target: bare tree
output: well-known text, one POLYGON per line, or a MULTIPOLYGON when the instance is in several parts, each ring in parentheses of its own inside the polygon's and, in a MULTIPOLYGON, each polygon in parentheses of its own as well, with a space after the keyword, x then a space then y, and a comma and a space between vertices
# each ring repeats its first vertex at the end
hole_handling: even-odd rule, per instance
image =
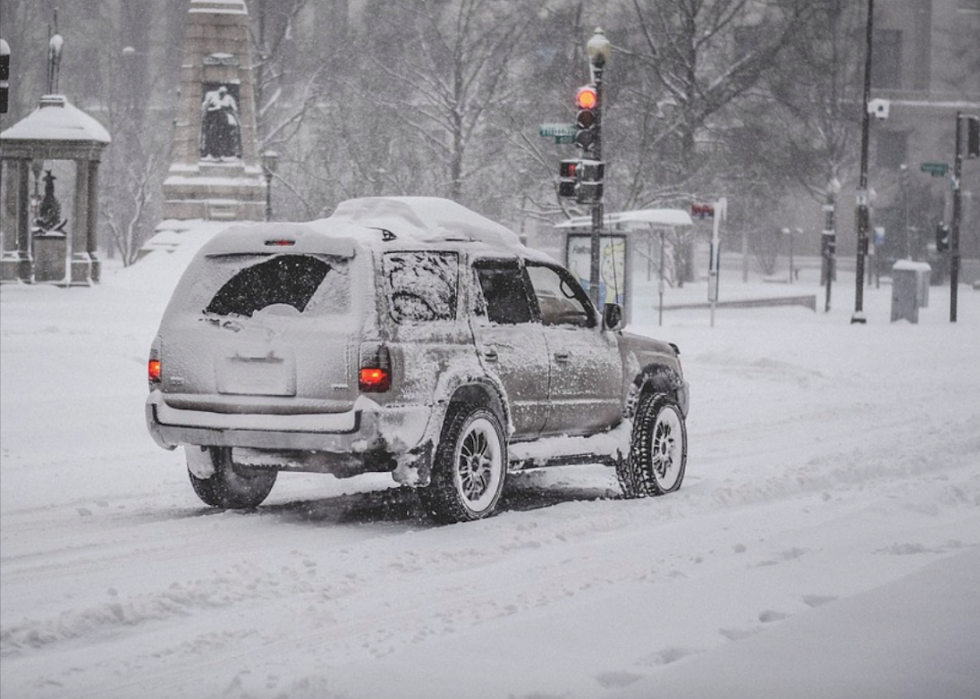
POLYGON ((821 0, 815 7, 815 16, 808 34, 808 40, 797 44, 788 60, 779 62, 767 76, 770 93, 780 106, 768 140, 791 165, 792 176, 817 200, 823 200, 828 182, 834 178, 843 178, 848 170, 854 167, 861 115, 862 83, 860 73, 863 54, 863 7, 844 0, 821 0))
MULTIPOLYGON (((631 122, 642 129, 647 144, 658 151, 668 180, 701 188, 711 180, 697 182, 713 140, 717 140, 716 130, 726 125, 725 110, 738 100, 745 99, 774 64, 776 59, 804 30, 813 14, 813 4, 807 0, 775 0, 764 4, 741 0, 666 0, 655 4, 631 0, 638 35, 630 45, 620 48, 619 53, 632 60, 643 75, 630 93, 637 118, 631 122)), ((634 197, 657 199, 658 194, 633 186, 634 197)))
POLYGON ((477 181, 486 181, 476 175, 486 172, 486 162, 500 162, 494 155, 495 141, 501 137, 494 120, 495 106, 507 103, 514 88, 509 79, 513 64, 520 56, 520 41, 528 26, 529 10, 490 0, 462 0, 451 4, 430 0, 395 3, 382 19, 391 31, 400 32, 402 44, 410 47, 399 62, 390 62, 372 55, 372 64, 391 88, 368 96, 380 107, 399 115, 403 135, 411 139, 423 169, 416 174, 429 182, 433 190, 458 201, 479 199, 477 181))
POLYGON ((123 265, 128 266, 137 261, 142 244, 152 235, 162 210, 161 190, 170 146, 172 106, 155 107, 154 98, 173 84, 176 60, 169 63, 158 61, 168 41, 163 31, 174 24, 171 7, 149 0, 128 0, 116 6, 99 5, 88 19, 88 30, 97 38, 88 54, 99 63, 99 79, 93 83, 86 96, 98 112, 114 140, 104 156, 100 180, 101 242, 110 258, 118 252, 123 265))

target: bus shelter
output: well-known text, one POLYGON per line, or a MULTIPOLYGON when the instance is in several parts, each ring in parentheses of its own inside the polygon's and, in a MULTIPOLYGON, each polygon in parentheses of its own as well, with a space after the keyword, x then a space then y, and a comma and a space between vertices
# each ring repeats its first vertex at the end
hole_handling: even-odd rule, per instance
MULTIPOLYGON (((656 267, 661 294, 665 283, 666 270, 673 268, 670 258, 674 246, 667 247, 667 238, 676 239, 676 234, 694 226, 688 211, 680 209, 644 209, 631 211, 609 213, 604 216, 600 240, 600 303, 618 303, 624 307, 627 323, 631 321, 635 285, 634 280, 638 272, 650 280, 656 267)), ((556 224, 555 228, 563 234, 564 263, 588 291, 590 284, 592 220, 591 216, 581 216, 556 224)))

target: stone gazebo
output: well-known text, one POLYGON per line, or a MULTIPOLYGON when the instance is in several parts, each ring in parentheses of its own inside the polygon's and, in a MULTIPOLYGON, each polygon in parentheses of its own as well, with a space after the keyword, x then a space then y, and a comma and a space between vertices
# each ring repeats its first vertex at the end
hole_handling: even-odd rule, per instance
POLYGON ((109 133, 98 121, 74 106, 62 95, 51 94, 42 97, 38 108, 25 118, 0 134, 0 155, 6 166, 8 184, 16 193, 16 213, 13 227, 8 220, 4 225, 0 261, 0 282, 44 282, 87 286, 99 281, 100 265, 97 254, 98 192, 98 171, 102 153, 111 140, 109 133), (76 170, 72 210, 64 217, 68 222, 47 230, 38 227, 38 221, 32 220, 30 185, 32 166, 40 173, 46 160, 67 160, 75 162, 76 170), (45 254, 44 264, 39 265, 36 256, 36 242, 51 238, 50 254, 45 254), (59 268, 62 259, 65 267, 59 268), (52 265, 52 258, 59 261, 52 265))

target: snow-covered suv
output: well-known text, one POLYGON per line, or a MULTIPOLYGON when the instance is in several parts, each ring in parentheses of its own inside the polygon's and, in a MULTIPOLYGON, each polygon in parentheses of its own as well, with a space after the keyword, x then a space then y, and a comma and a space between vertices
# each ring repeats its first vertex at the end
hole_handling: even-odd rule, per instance
POLYGON ((146 418, 150 433, 161 447, 185 446, 191 485, 204 503, 221 508, 253 508, 266 499, 280 470, 322 472, 344 477, 371 471, 390 471, 397 482, 416 487, 423 507, 438 522, 476 520, 494 511, 508 471, 532 466, 592 462, 615 465, 626 496, 659 495, 679 488, 685 472, 688 393, 675 345, 621 332, 621 307, 609 303, 599 315, 575 277, 549 257, 523 246, 513 232, 453 202, 431 198, 362 198, 342 203, 330 218, 308 223, 270 223, 233 226, 205 244, 180 279, 150 350, 146 418))

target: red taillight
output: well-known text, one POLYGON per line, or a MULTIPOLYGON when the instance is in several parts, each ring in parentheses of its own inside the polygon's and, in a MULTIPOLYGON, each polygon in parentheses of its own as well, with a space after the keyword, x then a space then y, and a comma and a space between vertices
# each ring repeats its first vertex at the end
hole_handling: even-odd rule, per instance
POLYGON ((162 368, 160 359, 150 359, 148 363, 148 378, 151 383, 159 383, 161 380, 162 368))
POLYGON ((378 368, 361 368, 360 372, 359 383, 360 389, 365 392, 380 392, 387 391, 390 386, 390 374, 386 369, 378 368))
POLYGON ((390 356, 387 346, 371 344, 361 347, 359 374, 359 387, 362 392, 377 393, 388 391, 391 385, 391 367, 390 356))
POLYGON ((264 241, 266 246, 285 247, 295 245, 295 241, 288 239, 272 239, 264 241))

